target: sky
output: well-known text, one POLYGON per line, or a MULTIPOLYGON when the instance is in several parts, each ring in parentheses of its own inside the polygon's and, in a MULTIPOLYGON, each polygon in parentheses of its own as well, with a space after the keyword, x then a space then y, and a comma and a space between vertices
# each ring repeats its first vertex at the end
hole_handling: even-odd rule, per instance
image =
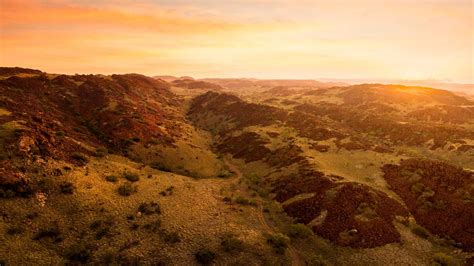
POLYGON ((192 76, 197 78, 212 77, 296 78, 395 79, 432 79, 474 84, 473 64, 474 58, 473 5, 471 0, 235 0, 153 0, 137 1, 125 0, 109 1, 91 0, 81 1, 63 0, 41 1, 0 0, 0 65, 34 68, 53 73, 141 73, 147 75, 159 75, 192 76))

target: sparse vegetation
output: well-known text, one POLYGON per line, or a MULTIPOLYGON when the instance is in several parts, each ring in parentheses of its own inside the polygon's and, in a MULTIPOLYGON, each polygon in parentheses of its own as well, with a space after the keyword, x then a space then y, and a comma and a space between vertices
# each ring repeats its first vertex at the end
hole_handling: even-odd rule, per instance
POLYGON ((238 204, 242 205, 246 205, 257 206, 257 202, 253 199, 249 199, 245 198, 242 196, 238 196, 234 199, 234 203, 235 202, 238 204))
POLYGON ((205 248, 204 248, 200 250, 195 254, 195 256, 196 260, 200 263, 204 265, 208 265, 212 263, 214 261, 215 257, 215 253, 209 249, 205 248))
POLYGON ((107 148, 103 147, 100 147, 96 149, 94 155, 97 157, 103 157, 108 154, 108 152, 107 148))
POLYGON ((233 173, 226 169, 222 169, 224 170, 221 170, 217 176, 217 177, 222 178, 227 178, 233 175, 233 173))
POLYGON ((111 182, 116 182, 118 181, 118 177, 114 175, 108 175, 105 177, 106 181, 111 182))
POLYGON ((119 195, 124 196, 129 196, 133 193, 135 192, 135 188, 133 187, 131 183, 126 183, 118 187, 117 192, 118 190, 119 195))
POLYGON ((74 187, 73 183, 66 181, 64 182, 62 182, 59 187, 60 187, 60 192, 63 194, 73 194, 74 192, 74 187))
POLYGON ((9 235, 19 235, 23 233, 24 232, 24 228, 20 226, 16 225, 15 226, 11 226, 6 230, 6 234, 9 235))
POLYGON ((142 213, 143 214, 148 215, 157 214, 161 214, 161 210, 159 204, 153 201, 149 203, 141 203, 138 208, 138 211, 142 213))
POLYGON ((36 234, 34 235, 32 239, 35 240, 50 239, 54 242, 60 242, 63 240, 59 227, 56 225, 52 225, 44 228, 40 228, 36 234))
POLYGON ((70 246, 65 252, 65 257, 71 261, 72 262, 74 262, 84 264, 88 263, 91 258, 92 254, 92 248, 86 244, 84 243, 78 243, 70 246))
POLYGON ((172 195, 174 190, 174 186, 170 186, 168 187, 164 190, 160 192, 160 195, 164 196, 168 196, 172 195))
POLYGON ((125 173, 124 174, 124 178, 129 181, 131 182, 135 182, 139 181, 140 178, 139 175, 133 173, 127 172, 125 173))
POLYGON ((305 225, 300 223, 296 224, 292 224, 289 229, 288 232, 288 236, 290 236, 292 238, 306 238, 312 235, 314 235, 313 234, 312 230, 305 225))
POLYGON ((161 238, 166 242, 172 244, 176 243, 181 242, 181 238, 178 232, 170 232, 166 230, 160 230, 160 232, 159 233, 161 238))
POLYGON ((71 158, 82 164, 86 164, 88 161, 88 160, 87 156, 80 152, 75 152, 71 154, 71 158))
POLYGON ((310 266, 324 266, 331 265, 320 255, 315 255, 313 256, 312 256, 308 264, 310 266))
POLYGON ((423 227, 417 224, 413 223, 411 226, 411 231, 415 234, 425 239, 427 239, 428 238, 430 234, 429 234, 428 230, 427 230, 423 227))
POLYGON ((161 219, 158 218, 148 223, 143 226, 144 229, 152 232, 156 232, 160 229, 161 225, 162 224, 161 219))
POLYGON ((285 250, 287 249, 290 241, 288 237, 280 233, 274 233, 276 234, 271 234, 266 236, 267 242, 270 246, 271 245, 277 254, 284 254, 285 250))
POLYGON ((239 252, 243 250, 244 246, 242 241, 233 235, 232 234, 228 234, 223 237, 221 244, 221 245, 226 252, 239 252))
POLYGON ((150 164, 150 167, 154 169, 166 172, 171 172, 171 169, 163 164, 159 162, 154 162, 150 164))
POLYGON ((435 253, 433 257, 433 263, 434 265, 447 266, 460 266, 461 264, 457 262, 454 258, 447 254, 440 252, 436 253, 435 253))

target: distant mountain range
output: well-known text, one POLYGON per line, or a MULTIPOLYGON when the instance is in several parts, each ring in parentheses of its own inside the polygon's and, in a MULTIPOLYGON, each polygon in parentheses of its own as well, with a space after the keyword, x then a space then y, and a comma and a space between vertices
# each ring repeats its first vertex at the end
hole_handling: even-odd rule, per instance
MULTIPOLYGON (((319 87, 323 88, 361 84, 373 83, 382 84, 396 84, 410 86, 418 86, 442 89, 469 95, 474 95, 474 84, 466 83, 460 83, 438 80, 414 80, 380 79, 337 79, 319 78, 314 80, 310 79, 266 79, 244 78, 205 78, 200 80, 214 83, 231 88, 236 87, 257 85, 262 86, 276 86, 277 83, 280 86, 284 86, 319 87)), ((157 76, 153 77, 169 82, 182 79, 194 79, 188 76, 182 77, 178 77, 167 75, 157 76)))

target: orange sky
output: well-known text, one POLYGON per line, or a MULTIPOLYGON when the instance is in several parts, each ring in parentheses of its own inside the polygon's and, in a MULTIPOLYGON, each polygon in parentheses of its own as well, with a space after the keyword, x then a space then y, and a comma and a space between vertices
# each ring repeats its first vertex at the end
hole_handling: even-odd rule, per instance
POLYGON ((0 62, 2 66, 18 66, 36 68, 49 72, 62 73, 114 73, 135 72, 150 75, 188 75, 196 77, 317 78, 448 79, 459 82, 474 82, 473 71, 473 8, 471 0, 291 0, 240 0, 212 1, 204 0, 90 1, 69 1, 65 0, 43 1, 22 1, 0 0, 0 62))

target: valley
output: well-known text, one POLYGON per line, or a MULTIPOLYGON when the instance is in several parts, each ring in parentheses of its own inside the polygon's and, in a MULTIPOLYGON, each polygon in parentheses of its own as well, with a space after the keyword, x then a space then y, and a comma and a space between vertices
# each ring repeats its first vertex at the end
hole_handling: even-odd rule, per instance
POLYGON ((474 101, 462 95, 434 88, 380 84, 349 85, 342 83, 305 80, 209 79, 196 80, 190 77, 155 76, 149 77, 137 74, 105 75, 66 75, 45 73, 40 70, 0 67, 0 241, 4 247, 0 249, 0 265, 112 264, 116 265, 471 265, 474 260, 474 101))

